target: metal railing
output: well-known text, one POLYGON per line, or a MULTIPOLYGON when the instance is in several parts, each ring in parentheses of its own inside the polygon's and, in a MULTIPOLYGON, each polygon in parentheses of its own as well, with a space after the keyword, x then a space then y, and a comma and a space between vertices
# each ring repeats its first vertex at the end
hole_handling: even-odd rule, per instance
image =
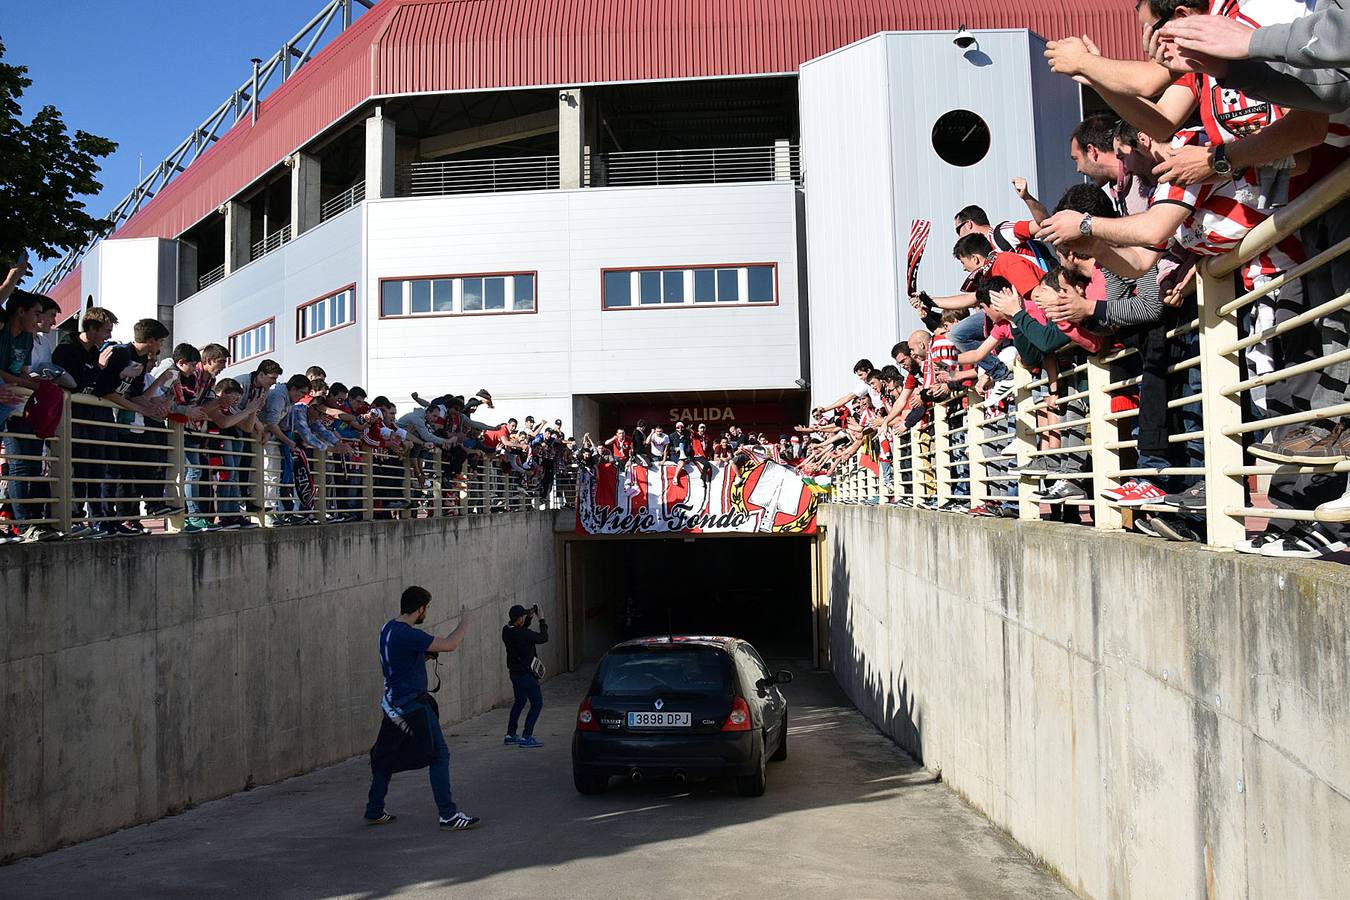
POLYGON ((780 142, 776 145, 749 147, 614 152, 592 155, 588 162, 591 183, 622 186, 779 181, 801 182, 800 147, 780 142))
POLYGON ((224 263, 208 271, 200 276, 198 280, 198 289, 204 289, 213 284, 222 280, 225 276, 225 266, 224 263))
POLYGON ((85 394, 64 394, 62 418, 52 438, 40 439, 11 419, 0 461, 4 466, 5 489, 0 503, 8 509, 4 527, 52 529, 48 537, 82 538, 139 533, 147 522, 155 530, 189 532, 305 524, 326 525, 358 520, 401 519, 571 508, 575 506, 576 466, 560 464, 551 478, 538 470, 520 471, 500 457, 454 463, 437 448, 416 447, 397 453, 363 448, 359 453, 311 451, 297 457, 275 441, 261 442, 251 434, 206 432, 171 421, 133 420, 126 410, 85 394))
POLYGON ((398 167, 396 171, 396 195, 404 197, 558 189, 559 185, 559 157, 543 156, 475 160, 416 162, 398 167))
POLYGON ((1350 365, 1350 345, 1321 339, 1324 324, 1343 336, 1350 316, 1350 291, 1336 296, 1308 296, 1301 310, 1282 309, 1276 318, 1273 292, 1315 273, 1350 250, 1350 234, 1332 234, 1328 246, 1312 248, 1307 260, 1239 295, 1235 272, 1350 196, 1349 162, 1252 229, 1233 252, 1204 260, 1196 276, 1194 305, 1185 312, 1168 308, 1156 326, 1168 353, 1145 362, 1139 346, 1115 346, 1091 356, 1069 345, 1036 377, 1019 362, 1014 368, 1014 395, 1006 403, 987 409, 978 395, 964 392, 932 406, 926 421, 896 438, 875 472, 857 459, 843 461, 835 473, 831 501, 846 503, 892 503, 956 511, 982 505, 1022 519, 1050 519, 1108 530, 1138 527, 1148 514, 1182 515, 1209 549, 1230 550, 1268 522, 1343 522, 1346 514, 1340 509, 1292 508, 1277 488, 1299 476, 1350 472, 1350 460, 1335 450, 1326 462, 1275 463, 1251 454, 1254 442, 1275 442, 1292 428, 1309 423, 1325 425, 1350 417, 1350 402, 1340 373, 1324 381, 1320 401, 1313 390, 1319 377, 1334 367, 1350 365), (1204 488, 1195 504, 1119 502, 1112 496, 1135 478, 1204 488), (1152 393, 1153 416, 1165 407, 1167 449, 1147 448, 1141 462, 1139 392, 1146 385, 1152 393), (1303 342, 1319 349, 1295 353, 1269 345, 1302 329, 1303 342), (1080 490, 1042 493, 1034 489, 1042 478, 1076 484, 1080 490), (1252 314, 1257 304, 1266 305, 1267 317, 1252 314))
POLYGON ((256 260, 280 248, 291 240, 292 232, 291 224, 287 224, 273 232, 251 246, 250 260, 256 260))
POLYGON ((321 205, 319 220, 321 223, 335 217, 361 203, 365 197, 365 181, 359 181, 346 190, 336 195, 321 205))

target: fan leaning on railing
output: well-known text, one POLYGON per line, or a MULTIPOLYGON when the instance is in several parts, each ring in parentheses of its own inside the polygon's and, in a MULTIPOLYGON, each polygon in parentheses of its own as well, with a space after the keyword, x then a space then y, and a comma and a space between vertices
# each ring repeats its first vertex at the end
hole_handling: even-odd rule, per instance
POLYGON ((1340 349, 1244 379, 1242 353, 1255 345, 1318 324, 1350 307, 1350 290, 1265 329, 1243 336, 1240 319, 1247 307, 1292 280, 1314 276, 1350 249, 1350 234, 1333 237, 1333 243, 1281 275, 1237 296, 1233 272, 1350 197, 1350 161, 1252 229, 1234 250, 1201 263, 1196 280, 1198 317, 1166 331, 1169 342, 1198 335, 1198 352, 1173 362, 1166 371, 1176 376, 1198 369, 1200 383, 1167 400, 1168 410, 1186 410, 1189 430, 1168 436, 1169 443, 1198 448, 1191 465, 1157 468, 1126 467, 1124 453, 1138 449, 1138 441, 1119 434, 1139 413, 1118 399, 1138 388, 1139 377, 1121 378, 1113 366, 1139 352, 1132 348, 1088 356, 1078 351, 1060 364, 1059 379, 1074 378, 1073 384, 1053 398, 1046 393, 1048 376, 1035 377, 1020 364, 1015 369, 1015 400, 1006 411, 991 416, 973 393, 933 404, 930 426, 911 430, 893 445, 889 483, 856 462, 834 478, 833 502, 894 502, 935 508, 1015 501, 1019 519, 1043 519, 1043 503, 1028 490, 1037 474, 1037 460, 1080 456, 1090 469, 1072 477, 1083 484, 1083 496, 1058 504, 1078 511, 1089 510, 1096 529, 1117 530, 1137 515, 1174 509, 1147 505, 1124 510, 1112 498, 1131 478, 1176 475, 1194 477, 1200 485, 1183 511, 1204 517, 1207 547, 1250 550, 1248 521, 1350 522, 1350 501, 1332 501, 1310 510, 1247 505, 1248 492, 1259 494, 1266 478, 1350 472, 1350 446, 1298 462, 1261 459, 1262 445, 1251 447, 1251 439, 1270 436, 1271 430, 1350 417, 1350 398, 1265 419, 1243 415, 1251 393, 1294 378, 1307 378, 1350 362, 1350 349, 1340 349), (1084 404, 1086 415, 1039 424, 1037 415, 1072 402, 1084 404), (1047 448, 1039 438, 1079 431, 1081 443, 1047 448))

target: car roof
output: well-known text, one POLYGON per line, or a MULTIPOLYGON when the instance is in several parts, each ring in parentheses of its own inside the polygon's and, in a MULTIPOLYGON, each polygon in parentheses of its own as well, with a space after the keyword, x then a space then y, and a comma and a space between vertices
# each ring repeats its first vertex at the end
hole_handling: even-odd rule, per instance
POLYGON ((694 635, 674 635, 672 636, 653 636, 634 639, 616 644, 612 649, 639 647, 657 648, 693 645, 712 646, 725 650, 731 650, 740 640, 734 637, 722 636, 694 635))

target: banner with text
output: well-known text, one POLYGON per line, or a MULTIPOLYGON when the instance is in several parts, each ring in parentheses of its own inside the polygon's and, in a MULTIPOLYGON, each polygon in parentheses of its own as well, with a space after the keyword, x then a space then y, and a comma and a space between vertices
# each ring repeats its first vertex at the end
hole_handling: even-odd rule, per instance
POLYGON ((770 461, 752 462, 745 466, 708 463, 704 469, 692 463, 666 463, 645 467, 631 464, 625 470, 608 463, 578 471, 577 532, 585 534, 709 533, 732 532, 771 534, 813 534, 816 530, 817 495, 792 468, 770 461))

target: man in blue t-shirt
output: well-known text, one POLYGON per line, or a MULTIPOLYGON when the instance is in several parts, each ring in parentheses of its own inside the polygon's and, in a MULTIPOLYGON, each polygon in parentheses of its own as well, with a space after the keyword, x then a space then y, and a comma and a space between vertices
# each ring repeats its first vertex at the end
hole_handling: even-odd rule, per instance
POLYGON ((398 743, 429 731, 434 754, 430 764, 429 776, 442 830, 463 830, 477 826, 480 820, 459 810, 452 799, 449 771, 449 754, 432 700, 427 692, 426 660, 435 654, 455 651, 462 642, 472 619, 470 611, 462 606, 458 626, 447 636, 439 638, 416 627, 425 622, 431 594, 421 586, 410 586, 401 594, 401 614, 384 625, 380 633, 379 651, 385 687, 381 705, 386 721, 372 754, 372 781, 365 813, 366 824, 379 825, 392 822, 397 818, 384 810, 384 800, 394 770, 424 766, 426 761, 390 768, 377 765, 376 759, 387 759, 399 752, 398 743))

